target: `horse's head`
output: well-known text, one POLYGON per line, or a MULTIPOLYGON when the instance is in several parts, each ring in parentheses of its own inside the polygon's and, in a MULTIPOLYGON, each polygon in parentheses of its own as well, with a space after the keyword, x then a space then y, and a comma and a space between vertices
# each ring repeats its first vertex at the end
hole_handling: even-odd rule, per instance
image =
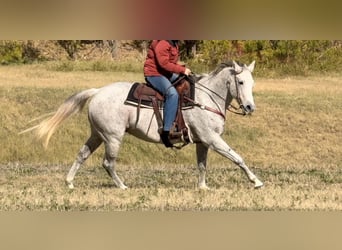
POLYGON ((252 74, 255 64, 254 60, 249 66, 245 65, 240 65, 233 60, 233 69, 234 81, 231 82, 230 87, 230 92, 233 98, 237 100, 239 104, 241 109, 243 110, 244 114, 251 114, 256 108, 254 101, 253 94, 254 80, 252 74))

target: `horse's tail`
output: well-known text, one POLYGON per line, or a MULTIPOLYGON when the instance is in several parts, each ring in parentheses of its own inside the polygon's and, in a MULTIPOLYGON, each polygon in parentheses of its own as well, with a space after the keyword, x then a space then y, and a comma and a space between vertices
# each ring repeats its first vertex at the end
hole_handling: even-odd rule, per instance
POLYGON ((53 116, 44 120, 39 124, 23 131, 20 133, 24 133, 32 130, 36 130, 36 135, 38 139, 43 141, 44 148, 47 148, 50 139, 53 134, 62 122, 74 114, 82 110, 88 99, 97 93, 100 89, 92 88, 75 94, 66 99, 62 105, 58 109, 53 116))

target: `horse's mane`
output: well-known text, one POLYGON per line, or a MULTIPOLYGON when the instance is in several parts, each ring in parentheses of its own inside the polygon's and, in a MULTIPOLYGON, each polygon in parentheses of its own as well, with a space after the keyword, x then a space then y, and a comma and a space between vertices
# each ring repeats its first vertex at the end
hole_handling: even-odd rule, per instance
MULTIPOLYGON (((225 68, 230 67, 234 67, 234 65, 233 61, 226 61, 228 62, 223 62, 218 65, 210 74, 211 76, 215 76, 216 75, 220 72, 225 68)), ((242 67, 244 66, 244 64, 237 61, 236 62, 237 64, 242 67)))
MULTIPOLYGON (((234 65, 233 61, 226 61, 228 62, 223 62, 218 65, 213 71, 208 74, 209 73, 205 73, 188 76, 189 79, 193 82, 199 82, 202 78, 213 77, 215 76, 224 69, 228 67, 233 68, 234 66, 234 65)), ((237 64, 242 67, 244 66, 244 64, 237 61, 236 62, 237 64)))

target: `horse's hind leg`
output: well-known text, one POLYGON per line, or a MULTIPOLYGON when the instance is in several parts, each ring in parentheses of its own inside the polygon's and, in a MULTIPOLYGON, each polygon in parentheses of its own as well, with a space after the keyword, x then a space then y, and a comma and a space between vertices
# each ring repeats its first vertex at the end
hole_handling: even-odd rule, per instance
POLYGON ((119 142, 121 141, 116 139, 112 139, 106 142, 105 143, 105 155, 103 163, 103 167, 104 167, 106 171, 113 180, 117 187, 121 189, 127 189, 127 187, 121 180, 117 174, 115 168, 116 160, 121 142, 119 142))
POLYGON ((101 145, 102 141, 98 136, 92 135, 91 136, 87 141, 81 148, 73 164, 68 173, 66 180, 66 182, 69 188, 73 189, 74 188, 73 181, 76 174, 79 168, 95 150, 101 145))

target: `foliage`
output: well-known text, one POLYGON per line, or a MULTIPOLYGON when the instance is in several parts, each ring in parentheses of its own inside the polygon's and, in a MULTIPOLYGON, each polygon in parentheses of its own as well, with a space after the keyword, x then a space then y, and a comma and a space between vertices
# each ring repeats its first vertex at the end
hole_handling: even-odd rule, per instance
POLYGON ((220 61, 231 60, 236 60, 244 62, 249 62, 256 59, 258 67, 256 69, 258 75, 266 76, 276 72, 279 75, 307 75, 311 73, 318 72, 340 71, 342 66, 342 45, 341 41, 313 40, 258 40, 236 41, 209 40, 202 43, 201 50, 203 54, 202 58, 207 65, 212 66, 217 65, 220 61))
POLYGON ((237 52, 234 47, 232 41, 222 40, 205 40, 201 45, 201 50, 203 54, 202 60, 203 58, 204 63, 210 66, 214 66, 223 61, 226 61, 230 59, 237 59, 233 57, 235 57, 235 53, 237 52))
MULTIPOLYGON (((180 42, 180 48, 181 60, 186 62, 189 66, 197 72, 203 72, 203 70, 211 70, 222 61, 233 60, 249 63, 253 60, 257 61, 255 76, 274 76, 297 75, 306 76, 311 74, 335 72, 340 72, 342 68, 342 40, 185 40, 180 42)), ((27 41, 0 41, 0 64, 23 63, 54 59, 52 60, 86 61, 93 59, 100 61, 111 61, 118 63, 124 59, 127 61, 129 58, 143 64, 148 46, 151 40, 63 40, 51 41, 53 45, 47 51, 45 48, 48 44, 35 45, 36 41, 29 40, 27 41), (65 57, 57 56, 64 53, 65 57), (105 51, 107 51, 107 57, 105 57, 105 51), (96 57, 91 55, 97 53, 96 57)), ((101 70, 112 70, 112 67, 103 67, 103 63, 100 64, 101 70)))
POLYGON ((0 41, 0 63, 4 65, 5 64, 18 63, 22 63, 23 61, 22 52, 23 54, 23 49, 19 42, 13 41, 0 41))
POLYGON ((68 54, 69 58, 71 59, 75 59, 76 52, 78 51, 81 46, 81 41, 79 40, 58 40, 57 42, 61 47, 65 49, 68 54))

